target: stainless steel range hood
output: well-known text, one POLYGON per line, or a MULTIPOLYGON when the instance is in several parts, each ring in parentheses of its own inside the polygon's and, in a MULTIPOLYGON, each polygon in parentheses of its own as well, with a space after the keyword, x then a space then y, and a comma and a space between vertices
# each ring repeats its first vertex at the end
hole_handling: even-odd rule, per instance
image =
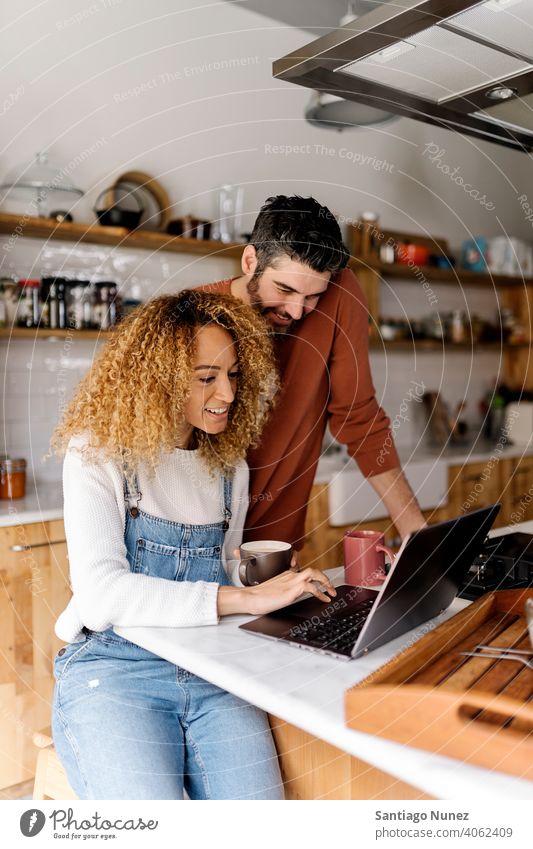
POLYGON ((533 151, 533 0, 392 0, 273 63, 275 77, 393 113, 434 124, 519 150, 533 151))

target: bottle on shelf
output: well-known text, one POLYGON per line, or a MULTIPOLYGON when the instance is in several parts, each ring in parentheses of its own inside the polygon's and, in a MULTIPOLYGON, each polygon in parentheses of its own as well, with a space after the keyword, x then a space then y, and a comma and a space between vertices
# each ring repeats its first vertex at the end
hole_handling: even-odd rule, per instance
POLYGON ((4 297, 4 288, 2 283, 0 280, 0 328, 5 328, 7 323, 7 316, 6 303, 4 297))
POLYGON ((93 295, 94 291, 92 286, 89 281, 86 281, 87 286, 84 286, 82 301, 83 327, 86 329, 91 329, 95 327, 93 312, 93 295))
POLYGON ((57 314, 57 329, 65 329, 67 326, 67 304, 66 281, 59 277, 56 281, 57 314))
POLYGON ((119 302, 118 289, 115 283, 110 283, 109 288, 109 321, 110 327, 114 327, 120 318, 119 302))
POLYGON ((89 281, 77 280, 71 282, 69 288, 69 295, 67 304, 68 324, 69 327, 77 330, 87 329, 87 326, 85 317, 86 313, 86 302, 85 295, 86 289, 89 285, 89 281))
POLYGON ((368 211, 360 214, 358 225, 361 231, 360 242, 360 251, 363 258, 377 258, 377 245, 379 242, 378 232, 379 228, 379 217, 377 213, 368 211))
POLYGON ((31 328, 38 327, 40 322, 40 296, 39 292, 40 286, 40 281, 35 279, 19 279, 20 295, 20 299, 17 324, 21 327, 31 328))
POLYGON ((58 301, 57 294, 57 279, 52 279, 49 287, 48 298, 48 326, 52 329, 57 329, 59 326, 58 301))
POLYGON ((466 338, 466 329, 464 316, 460 310, 453 310, 450 317, 449 330, 449 341, 455 344, 461 344, 465 342, 466 338))

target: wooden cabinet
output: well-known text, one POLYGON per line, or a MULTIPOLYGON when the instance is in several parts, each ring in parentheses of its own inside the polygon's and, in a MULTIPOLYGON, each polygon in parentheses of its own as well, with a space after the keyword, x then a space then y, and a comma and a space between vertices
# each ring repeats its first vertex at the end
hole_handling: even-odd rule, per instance
POLYGON ((502 491, 500 462, 496 459, 479 462, 450 466, 448 473, 448 499, 447 510, 449 517, 458 516, 471 511, 494 504, 500 500, 502 491))
POLYGON ((269 719, 279 758, 286 799, 291 800, 315 800, 319 799, 342 800, 370 799, 375 800, 420 800, 433 798, 421 791, 307 733, 302 730, 271 715, 269 719))
POLYGON ((67 555, 63 522, 58 520, 0 528, 0 788, 29 779, 34 775, 36 751, 32 741, 33 731, 50 725, 50 709, 54 683, 53 676, 53 661, 56 651, 62 644, 54 634, 55 620, 70 598, 67 555))
POLYGON ((505 460, 502 467, 503 484, 502 489, 502 501, 504 524, 515 524, 533 519, 533 457, 521 457, 521 458, 505 460))

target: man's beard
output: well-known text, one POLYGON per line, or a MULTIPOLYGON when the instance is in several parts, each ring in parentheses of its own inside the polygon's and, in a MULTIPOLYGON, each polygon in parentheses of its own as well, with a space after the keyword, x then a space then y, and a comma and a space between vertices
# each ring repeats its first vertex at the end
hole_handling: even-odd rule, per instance
POLYGON ((292 319, 291 316, 272 307, 265 307, 265 306, 259 294, 259 287, 260 275, 254 274, 247 285, 247 291, 250 298, 250 305, 262 315, 267 321, 271 334, 285 335, 296 326, 300 323, 292 319), (279 314, 281 317, 289 319, 291 323, 284 326, 274 324, 268 320, 270 314, 279 314))

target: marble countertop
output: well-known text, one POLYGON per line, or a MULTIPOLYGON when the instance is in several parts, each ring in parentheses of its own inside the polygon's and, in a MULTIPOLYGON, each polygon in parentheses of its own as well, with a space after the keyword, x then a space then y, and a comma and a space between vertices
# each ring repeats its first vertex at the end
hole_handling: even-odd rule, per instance
MULTIPOLYGON (((390 774, 440 799, 472 800, 507 799, 533 799, 533 783, 501 773, 463 764, 455 760, 405 746, 346 728, 344 720, 344 695, 346 690, 386 662, 428 630, 428 625, 406 634, 362 658, 346 662, 255 636, 238 628, 239 623, 250 620, 250 616, 232 616, 223 618, 219 625, 200 628, 115 628, 120 635, 216 684, 284 720, 390 774)), ((447 611, 431 623, 434 627, 469 604, 458 598, 447 611)), ((533 533, 533 521, 508 529, 533 533)), ((337 583, 341 581, 341 570, 335 570, 334 576, 337 583)))
POLYGON ((61 482, 52 482, 43 483, 28 481, 26 489, 28 494, 22 499, 0 500, 0 527, 27 524, 63 518, 63 495, 61 482))

